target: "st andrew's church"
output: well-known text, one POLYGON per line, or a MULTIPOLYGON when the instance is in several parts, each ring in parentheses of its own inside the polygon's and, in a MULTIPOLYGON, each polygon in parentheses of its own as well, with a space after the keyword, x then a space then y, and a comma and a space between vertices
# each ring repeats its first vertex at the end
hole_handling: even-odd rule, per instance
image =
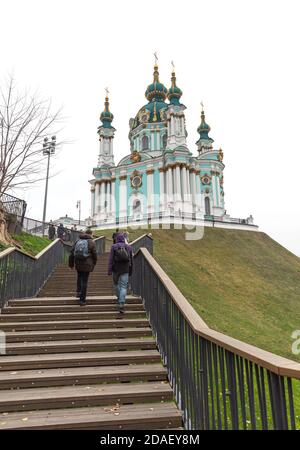
POLYGON ((100 118, 101 124, 98 129, 99 141, 99 153, 97 166, 93 170, 94 179, 90 180, 91 188, 91 225, 101 228, 110 228, 120 225, 166 223, 181 223, 194 224, 201 223, 207 226, 219 226, 229 228, 257 229, 251 216, 246 219, 231 218, 226 212, 224 200, 223 151, 212 146, 214 141, 210 136, 210 127, 206 121, 205 113, 202 106, 201 119, 198 129, 199 137, 196 143, 197 149, 197 157, 187 146, 187 133, 185 119, 185 106, 181 103, 182 91, 177 85, 174 67, 171 77, 171 85, 168 90, 160 80, 157 60, 154 67, 153 80, 147 88, 145 94, 147 102, 129 122, 130 154, 124 157, 115 165, 113 145, 116 130, 112 125, 114 116, 110 110, 108 92, 105 99, 105 106, 100 118))

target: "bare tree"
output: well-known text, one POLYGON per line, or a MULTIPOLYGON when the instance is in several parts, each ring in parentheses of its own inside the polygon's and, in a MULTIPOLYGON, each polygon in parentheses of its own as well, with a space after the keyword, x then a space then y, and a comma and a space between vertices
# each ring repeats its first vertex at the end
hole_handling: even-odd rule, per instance
MULTIPOLYGON (((42 150, 44 138, 51 133, 57 132, 55 128, 61 120, 61 111, 51 113, 51 100, 41 100, 37 94, 32 95, 28 92, 20 94, 17 89, 13 77, 10 77, 5 88, 0 90, 0 203, 2 193, 20 188, 24 189, 37 182, 45 178, 43 171, 44 167, 42 155, 42 150)), ((9 242, 10 238, 6 231, 4 215, 1 207, 0 210, 0 241, 9 242)))

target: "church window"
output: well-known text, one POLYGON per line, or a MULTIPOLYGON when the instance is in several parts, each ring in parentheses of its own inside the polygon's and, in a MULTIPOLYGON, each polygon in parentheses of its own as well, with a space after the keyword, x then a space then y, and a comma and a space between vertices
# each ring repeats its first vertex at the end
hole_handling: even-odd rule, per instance
POLYGON ((166 133, 163 135, 162 142, 163 149, 165 149, 167 145, 167 135, 166 133))
POLYGON ((146 150, 149 149, 149 140, 148 136, 143 136, 142 139, 142 150, 146 150))
POLYGON ((210 201, 209 197, 205 197, 205 214, 207 215, 211 215, 210 201))
POLYGON ((133 205, 133 212, 134 214, 141 213, 141 204, 140 200, 136 200, 133 205))

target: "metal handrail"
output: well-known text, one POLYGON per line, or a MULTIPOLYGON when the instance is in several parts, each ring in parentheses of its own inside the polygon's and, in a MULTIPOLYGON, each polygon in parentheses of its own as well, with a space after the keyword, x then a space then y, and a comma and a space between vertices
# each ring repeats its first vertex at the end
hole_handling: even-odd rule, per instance
MULTIPOLYGON (((20 249, 13 247, 6 249, 0 253, 0 309, 4 306, 9 299, 23 298, 36 296, 38 292, 43 286, 57 265, 67 261, 72 245, 64 243, 62 240, 57 238, 35 256, 29 254, 20 249)), ((105 249, 105 237, 102 236, 94 239, 98 255, 104 253, 105 249)))
POLYGON ((132 282, 133 292, 142 297, 160 351, 169 374, 169 378, 176 398, 183 413, 185 426, 190 429, 249 429, 290 429, 300 428, 299 411, 299 401, 295 402, 295 397, 300 390, 300 364, 245 343, 209 328, 146 248, 142 248, 136 253, 132 282))

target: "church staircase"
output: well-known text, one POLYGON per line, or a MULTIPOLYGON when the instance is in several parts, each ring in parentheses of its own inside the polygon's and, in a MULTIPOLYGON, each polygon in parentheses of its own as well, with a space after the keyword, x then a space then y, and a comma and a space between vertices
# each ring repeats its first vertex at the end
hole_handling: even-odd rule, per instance
POLYGON ((11 300, 0 314, 0 329, 6 332, 7 346, 6 355, 0 357, 0 429, 95 429, 99 430, 136 429, 177 429, 182 427, 182 416, 173 400, 173 394, 145 312, 141 298, 128 295, 124 316, 118 312, 115 298, 112 294, 111 278, 106 276, 108 254, 99 256, 99 262, 89 281, 87 305, 82 307, 74 297, 76 286, 76 272, 63 265, 57 267, 36 298, 11 300))

